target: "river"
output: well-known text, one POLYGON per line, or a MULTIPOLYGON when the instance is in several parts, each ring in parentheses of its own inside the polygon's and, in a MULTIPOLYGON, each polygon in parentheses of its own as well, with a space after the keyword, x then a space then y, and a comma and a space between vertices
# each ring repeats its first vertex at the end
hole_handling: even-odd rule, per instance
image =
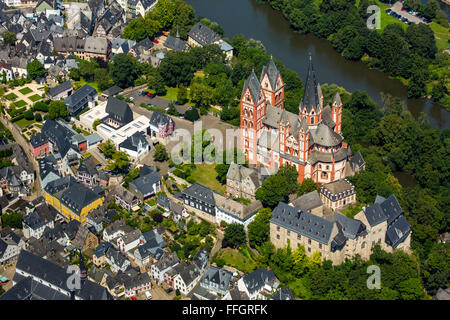
POLYGON ((255 0, 184 0, 193 7, 198 15, 219 23, 225 31, 225 36, 231 39, 235 34, 242 34, 247 38, 253 38, 262 41, 267 50, 267 52, 283 62, 285 66, 297 72, 304 82, 306 77, 308 54, 312 55, 318 81, 322 84, 326 83, 330 84, 334 83, 351 92, 358 90, 367 92, 370 97, 379 104, 381 104, 381 97, 380 92, 389 93, 402 99, 415 118, 422 112, 427 114, 431 125, 437 128, 450 128, 450 114, 440 105, 428 99, 407 99, 407 88, 399 80, 391 79, 383 73, 377 70, 371 70, 364 63, 346 60, 332 48, 331 43, 325 39, 321 39, 311 34, 301 35, 291 29, 288 22, 279 11, 275 11, 268 4, 256 4, 255 0))

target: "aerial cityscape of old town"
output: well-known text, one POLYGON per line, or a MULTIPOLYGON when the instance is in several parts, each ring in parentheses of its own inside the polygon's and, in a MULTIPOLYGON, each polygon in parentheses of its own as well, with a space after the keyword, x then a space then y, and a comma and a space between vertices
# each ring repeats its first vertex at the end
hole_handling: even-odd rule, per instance
MULTIPOLYGON (((242 300, 356 300, 450 300, 450 55, 449 2, 430 0, 150 0, 0 0, 0 304, 7 300, 150 300, 242 300)), ((182 314, 198 314, 193 302, 182 314)))

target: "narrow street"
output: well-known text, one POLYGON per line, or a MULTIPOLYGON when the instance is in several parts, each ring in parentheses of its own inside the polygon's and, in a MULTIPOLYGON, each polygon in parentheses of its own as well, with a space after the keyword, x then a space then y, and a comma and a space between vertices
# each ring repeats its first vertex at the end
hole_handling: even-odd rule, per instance
POLYGON ((25 152, 27 156, 29 161, 32 163, 36 174, 35 179, 35 192, 30 196, 25 198, 28 200, 32 200, 38 197, 42 196, 41 184, 39 172, 39 166, 33 155, 31 153, 29 149, 29 145, 21 134, 16 127, 4 118, 0 116, 0 121, 10 130, 16 142, 21 145, 25 152))

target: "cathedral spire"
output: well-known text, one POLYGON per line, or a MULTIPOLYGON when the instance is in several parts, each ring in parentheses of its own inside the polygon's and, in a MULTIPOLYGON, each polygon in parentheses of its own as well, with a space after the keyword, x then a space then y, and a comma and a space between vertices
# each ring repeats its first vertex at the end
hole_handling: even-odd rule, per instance
POLYGON ((306 107, 308 114, 313 108, 317 111, 320 105, 320 98, 318 94, 318 85, 312 61, 312 57, 310 52, 309 59, 309 64, 306 79, 304 94, 302 99, 300 103, 301 110, 306 107))
POLYGON ((84 260, 83 256, 82 255, 81 250, 79 250, 80 268, 80 276, 81 280, 85 280, 87 277, 87 271, 85 267, 84 260))

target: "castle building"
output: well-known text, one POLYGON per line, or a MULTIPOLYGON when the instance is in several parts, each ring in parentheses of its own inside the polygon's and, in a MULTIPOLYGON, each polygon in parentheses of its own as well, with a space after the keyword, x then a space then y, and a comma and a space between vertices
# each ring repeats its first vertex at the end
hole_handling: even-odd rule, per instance
POLYGON ((336 211, 330 216, 326 217, 318 213, 308 212, 285 203, 280 202, 274 210, 270 223, 270 239, 276 248, 282 248, 290 244, 292 249, 296 250, 298 246, 303 246, 307 256, 311 257, 314 252, 320 252, 322 258, 329 260, 334 264, 342 264, 346 258, 351 258, 358 254, 363 260, 368 260, 375 245, 380 244, 381 248, 387 252, 392 252, 396 249, 410 253, 411 229, 409 224, 403 215, 403 211, 395 196, 391 195, 387 198, 377 196, 374 204, 363 208, 354 218, 350 218, 336 211))
POLYGON ((317 81, 311 57, 310 57, 303 98, 300 103, 298 116, 284 109, 284 83, 281 75, 272 59, 263 67, 259 80, 253 71, 245 82, 240 102, 241 114, 240 118, 241 138, 241 149, 245 152, 246 158, 251 164, 260 164, 268 168, 275 169, 287 163, 296 167, 299 174, 298 180, 301 184, 304 178, 312 178, 315 182, 326 183, 346 177, 346 165, 351 157, 351 149, 344 141, 341 130, 342 118, 342 103, 339 93, 336 94, 331 105, 323 106, 323 96, 320 85, 317 81))

